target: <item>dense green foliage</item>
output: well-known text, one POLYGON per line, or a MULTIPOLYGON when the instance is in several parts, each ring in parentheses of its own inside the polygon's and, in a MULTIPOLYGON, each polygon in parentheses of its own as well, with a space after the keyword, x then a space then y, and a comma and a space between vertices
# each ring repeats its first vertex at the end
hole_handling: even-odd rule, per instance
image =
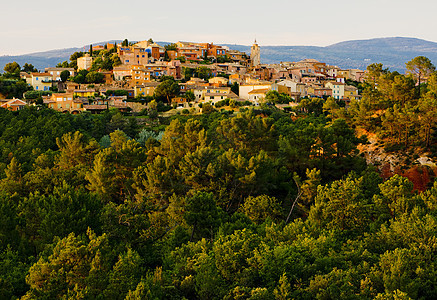
POLYGON ((6 76, 0 76, 0 98, 1 96, 7 99, 18 98, 22 98, 24 93, 32 88, 28 86, 28 85, 25 80, 17 79, 8 79, 4 77, 6 76))
MULTIPOLYGON (((5 99, 22 98, 24 93, 32 89, 33 88, 28 85, 24 79, 20 79, 20 68, 19 63, 13 62, 5 65, 4 70, 5 71, 0 77, 0 98, 5 99)), ((33 66, 26 63, 23 72, 30 68, 34 68, 33 66)))
POLYGON ((91 71, 106 70, 108 71, 113 69, 113 67, 121 64, 121 61, 117 54, 116 49, 115 47, 107 51, 106 49, 99 51, 95 51, 92 53, 93 59, 92 68, 91 66, 91 71))
POLYGON ((164 79, 156 88, 154 92, 154 98, 161 101, 165 101, 170 104, 172 98, 180 94, 180 88, 177 82, 172 77, 170 78, 164 79))
POLYGON ((25 63, 23 66, 22 71, 25 72, 29 73, 34 72, 38 72, 38 70, 31 64, 25 63))
MULTIPOLYGON (((425 99, 433 99, 434 79, 431 74, 423 98, 417 98, 409 78, 380 69, 377 89, 368 80, 362 102, 352 104, 348 111, 330 99, 326 101, 311 99, 302 102, 294 117, 271 108, 241 111, 237 113, 210 111, 198 116, 177 116, 167 119, 154 117, 154 123, 139 126, 135 118, 126 118, 116 111, 108 111, 101 115, 69 115, 42 108, 30 108, 15 112, 0 110, 0 298, 47 299, 404 299, 435 299, 437 294, 437 269, 435 265, 437 224, 437 182, 420 194, 406 178, 396 175, 384 181, 373 166, 367 166, 356 147, 367 139, 357 137, 352 126, 366 126, 370 130, 387 130, 385 116, 388 111, 419 105, 425 99), (369 105, 369 114, 364 114, 360 105, 369 105)), ((435 144, 435 115, 430 114, 429 147, 435 144)), ((408 144, 425 143, 421 135, 412 137, 411 132, 421 129, 410 125, 408 144)), ((422 122, 429 108, 413 110, 422 122)), ((271 102, 281 102, 281 95, 272 93, 271 102)), ((158 103, 151 101, 150 110, 159 111, 158 103)), ((172 83, 163 81, 170 89, 172 83)))
MULTIPOLYGON (((426 71, 416 71, 422 75, 404 75, 384 69, 381 64, 373 64, 368 67, 367 81, 362 84, 363 90, 363 98, 359 101, 352 101, 348 110, 334 105, 323 106, 323 110, 327 112, 333 118, 344 118, 351 124, 377 134, 384 143, 387 150, 394 149, 414 150, 418 148, 430 150, 435 154, 437 151, 436 144, 437 138, 435 128, 437 124, 437 73, 429 71, 434 69, 433 65, 427 67, 426 71), (428 79, 426 84, 420 83, 420 76, 423 76, 427 74, 428 79), (416 92, 419 87, 421 92, 416 92)), ((415 59, 408 63, 414 64, 415 59)))
POLYGON ((195 77, 200 78, 206 80, 213 77, 212 72, 208 67, 204 66, 200 66, 194 69, 194 68, 183 67, 183 72, 184 78, 188 80, 192 77, 195 77))
POLYGON ((5 71, 4 76, 8 78, 13 78, 18 79, 20 76, 20 70, 21 72, 20 66, 17 62, 13 61, 15 62, 8 63, 5 65, 4 70, 5 71))

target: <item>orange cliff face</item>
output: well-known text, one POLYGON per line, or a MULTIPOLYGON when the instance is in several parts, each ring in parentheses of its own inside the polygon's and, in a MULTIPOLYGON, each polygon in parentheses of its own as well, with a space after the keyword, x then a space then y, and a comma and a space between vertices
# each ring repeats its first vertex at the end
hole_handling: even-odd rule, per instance
POLYGON ((437 168, 433 168, 424 166, 415 166, 401 173, 399 173, 400 175, 406 177, 413 183, 414 187, 414 189, 419 191, 421 192, 425 191, 428 187, 429 184, 434 178, 437 174, 437 168))
POLYGON ((408 178, 413 184, 414 190, 421 192, 425 191, 428 187, 429 183, 432 182, 437 175, 437 168, 435 168, 424 166, 413 166, 406 170, 401 170, 401 168, 396 168, 392 171, 389 163, 385 163, 381 168, 381 175, 385 180, 391 177, 396 174, 408 178))
POLYGON ((386 152, 382 146, 377 144, 379 141, 375 134, 366 131, 360 128, 357 132, 359 136, 363 134, 367 136, 369 143, 364 145, 359 145, 358 148, 361 154, 364 154, 367 163, 378 166, 381 177, 385 180, 396 174, 408 178, 413 183, 414 189, 420 192, 424 191, 437 175, 437 169, 436 165, 416 164, 407 163, 402 153, 390 152, 391 153, 386 152))

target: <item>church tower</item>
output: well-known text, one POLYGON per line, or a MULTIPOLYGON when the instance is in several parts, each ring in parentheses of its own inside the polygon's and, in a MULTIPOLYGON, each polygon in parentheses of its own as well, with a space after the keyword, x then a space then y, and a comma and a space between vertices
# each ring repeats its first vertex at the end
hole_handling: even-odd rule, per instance
POLYGON ((256 67, 256 66, 260 65, 260 48, 255 39, 255 41, 251 48, 251 55, 250 53, 251 63, 252 67, 256 67))

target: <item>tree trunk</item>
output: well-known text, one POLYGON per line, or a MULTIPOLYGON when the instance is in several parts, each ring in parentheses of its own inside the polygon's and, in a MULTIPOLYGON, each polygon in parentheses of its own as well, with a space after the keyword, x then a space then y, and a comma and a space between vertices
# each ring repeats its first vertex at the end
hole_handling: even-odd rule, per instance
POLYGON ((295 182, 297 187, 298 187, 298 193, 291 207, 285 223, 286 224, 288 223, 295 206, 298 200, 302 193, 302 191, 296 179, 297 178, 293 178, 295 182))

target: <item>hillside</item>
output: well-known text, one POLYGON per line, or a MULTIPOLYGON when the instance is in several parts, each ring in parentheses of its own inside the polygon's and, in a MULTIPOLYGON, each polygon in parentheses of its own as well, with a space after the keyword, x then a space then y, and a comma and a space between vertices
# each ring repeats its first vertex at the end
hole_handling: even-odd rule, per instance
MULTIPOLYGON (((48 67, 54 67, 59 63, 65 61, 69 59, 72 53, 79 51, 89 50, 89 45, 84 46, 75 48, 70 48, 58 49, 21 55, 15 56, 0 56, 0 71, 2 72, 4 67, 7 63, 15 61, 22 67, 25 63, 30 63, 34 65, 37 69, 42 71, 48 67)), ((122 42, 119 40, 111 40, 113 41, 97 42, 92 45, 103 45, 107 43, 111 43, 115 42, 120 43, 122 42)))
MULTIPOLYGON (((356 40, 337 43, 326 47, 304 46, 265 46, 261 44, 261 59, 262 63, 278 63, 282 61, 298 61, 307 58, 315 59, 332 65, 336 65, 342 68, 354 68, 365 69, 370 63, 382 63, 393 71, 404 72, 406 62, 417 56, 422 55, 430 58, 433 63, 437 65, 437 43, 414 38, 396 37, 380 38, 364 40, 356 40)), ((80 48, 69 48, 28 54, 17 56, 0 56, 0 70, 3 70, 5 64, 9 62, 16 61, 21 65, 27 62, 32 64, 38 69, 54 66, 58 63, 69 59, 70 55, 76 51, 80 51, 89 47, 88 45, 80 48)), ((250 53, 250 46, 233 44, 223 44, 229 48, 250 53)), ((103 44, 107 42, 99 42, 92 45, 103 44)), ((157 42, 161 44, 166 44, 166 42, 157 42)))
POLYGON ((355 40, 342 42, 331 45, 325 48, 340 50, 346 50, 355 51, 364 49, 368 52, 377 52, 382 49, 387 52, 389 51, 404 52, 437 52, 437 43, 432 42, 415 38, 397 37, 392 37, 390 38, 381 38, 366 40, 355 40))
MULTIPOLYGON (((405 63, 415 57, 421 55, 428 57, 436 64, 437 62, 437 43, 414 38, 394 37, 390 38, 380 38, 365 40, 356 40, 337 43, 326 47, 304 46, 261 46, 261 59, 263 63, 277 63, 283 61, 298 61, 306 58, 310 58, 314 59, 344 68, 352 68, 365 69, 370 63, 382 63, 393 71, 405 72, 405 63)), ((250 53, 250 46, 235 45, 227 44, 230 48, 250 53)))

